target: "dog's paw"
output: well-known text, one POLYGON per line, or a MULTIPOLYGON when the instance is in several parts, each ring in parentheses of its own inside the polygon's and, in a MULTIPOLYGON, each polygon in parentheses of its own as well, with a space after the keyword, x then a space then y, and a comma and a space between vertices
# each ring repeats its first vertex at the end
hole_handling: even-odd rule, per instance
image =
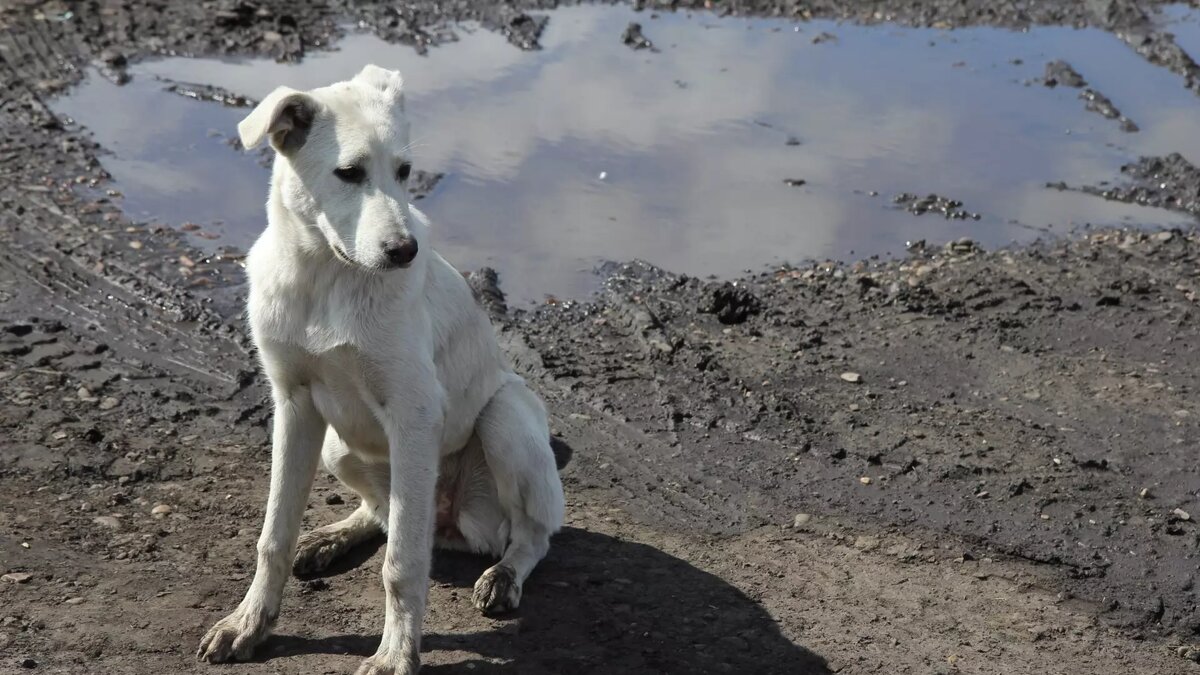
POLYGON ((293 574, 298 577, 316 574, 326 571, 336 558, 343 554, 348 547, 344 537, 315 530, 301 536, 297 545, 297 551, 293 564, 293 574))
POLYGON ((219 663, 248 660, 252 655, 254 648, 265 639, 270 630, 270 622, 260 617, 243 612, 239 609, 217 622, 205 635, 201 641, 197 653, 197 659, 211 663, 219 663))
POLYGON ((420 669, 420 658, 414 654, 412 658, 404 658, 394 659, 386 655, 377 653, 363 661, 359 668, 355 671, 355 675, 416 675, 420 669))
POLYGON ((472 599, 474 606, 486 615, 497 614, 515 610, 519 604, 522 590, 516 579, 515 569, 506 564, 497 564, 484 572, 475 584, 472 599))

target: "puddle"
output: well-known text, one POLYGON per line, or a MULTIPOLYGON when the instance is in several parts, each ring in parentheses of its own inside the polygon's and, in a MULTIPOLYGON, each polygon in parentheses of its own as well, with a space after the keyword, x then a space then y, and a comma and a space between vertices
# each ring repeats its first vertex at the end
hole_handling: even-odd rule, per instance
MULTIPOLYGON (((261 230, 268 173, 257 155, 239 153, 226 144, 244 111, 167 93, 162 79, 214 85, 258 99, 279 83, 306 89, 350 76, 368 62, 400 69, 406 77, 418 168, 447 175, 420 205, 435 220, 435 245, 461 269, 490 265, 501 271, 503 287, 518 301, 584 296, 596 286, 592 269, 603 259, 642 258, 671 269, 698 275, 730 276, 775 262, 899 254, 908 240, 940 242, 965 235, 993 246, 1088 225, 1184 223, 1185 216, 1044 188, 1047 180, 1079 185, 1119 179, 1118 166, 1144 153, 1200 157, 1200 99, 1183 88, 1179 77, 1145 62, 1113 36, 1097 30, 1041 28, 1020 32, 991 29, 944 31, 667 14, 656 17, 621 7, 580 6, 553 11, 539 52, 521 52, 494 33, 464 28, 458 42, 418 54, 367 35, 348 36, 336 52, 314 54, 297 66, 254 61, 172 59, 140 64, 124 87, 94 75, 52 106, 89 128, 112 155, 103 158, 131 216, 176 224, 194 222, 223 233, 220 243, 247 247, 261 230), (1065 59, 1142 128, 1133 134, 1085 108, 1075 89, 1031 83, 1053 59, 1065 59), (891 203, 898 193, 949 196, 980 219, 948 220, 934 213, 917 217, 891 203), (629 49, 620 38, 629 21, 638 21, 659 52, 629 49)), ((1189 20, 1187 13, 1173 8, 1172 21, 1189 20)))

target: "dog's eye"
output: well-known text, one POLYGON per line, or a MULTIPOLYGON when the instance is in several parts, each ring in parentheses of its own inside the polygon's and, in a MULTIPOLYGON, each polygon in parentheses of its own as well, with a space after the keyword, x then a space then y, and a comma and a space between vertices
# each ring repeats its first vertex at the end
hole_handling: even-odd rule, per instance
POLYGON ((339 167, 334 170, 334 175, 344 182, 355 184, 361 183, 365 178, 365 172, 360 166, 349 166, 345 167, 339 167))
POLYGON ((403 182, 407 180, 411 173, 412 165, 408 162, 403 162, 398 168, 396 174, 396 178, 398 182, 403 182))

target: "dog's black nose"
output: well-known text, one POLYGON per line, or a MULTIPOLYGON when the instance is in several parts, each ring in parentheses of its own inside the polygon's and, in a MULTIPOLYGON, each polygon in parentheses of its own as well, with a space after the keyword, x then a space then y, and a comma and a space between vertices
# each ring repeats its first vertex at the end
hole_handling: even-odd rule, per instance
POLYGON ((383 242, 382 246, 386 257, 393 266, 401 267, 410 264, 415 258, 418 252, 418 243, 413 237, 406 237, 401 239, 383 242))

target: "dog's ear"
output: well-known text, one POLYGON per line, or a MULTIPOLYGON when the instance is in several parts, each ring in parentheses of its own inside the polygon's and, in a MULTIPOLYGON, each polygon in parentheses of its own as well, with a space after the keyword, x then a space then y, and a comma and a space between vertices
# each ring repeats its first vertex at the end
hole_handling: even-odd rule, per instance
POLYGON ((303 145, 317 112, 318 102, 308 94, 283 86, 277 88, 258 104, 238 125, 239 135, 244 148, 254 148, 268 135, 273 147, 280 153, 287 154, 294 151, 303 145))
POLYGON ((354 79, 377 89, 396 103, 400 110, 404 109, 403 78, 399 71, 385 69, 369 63, 356 75, 354 79))

